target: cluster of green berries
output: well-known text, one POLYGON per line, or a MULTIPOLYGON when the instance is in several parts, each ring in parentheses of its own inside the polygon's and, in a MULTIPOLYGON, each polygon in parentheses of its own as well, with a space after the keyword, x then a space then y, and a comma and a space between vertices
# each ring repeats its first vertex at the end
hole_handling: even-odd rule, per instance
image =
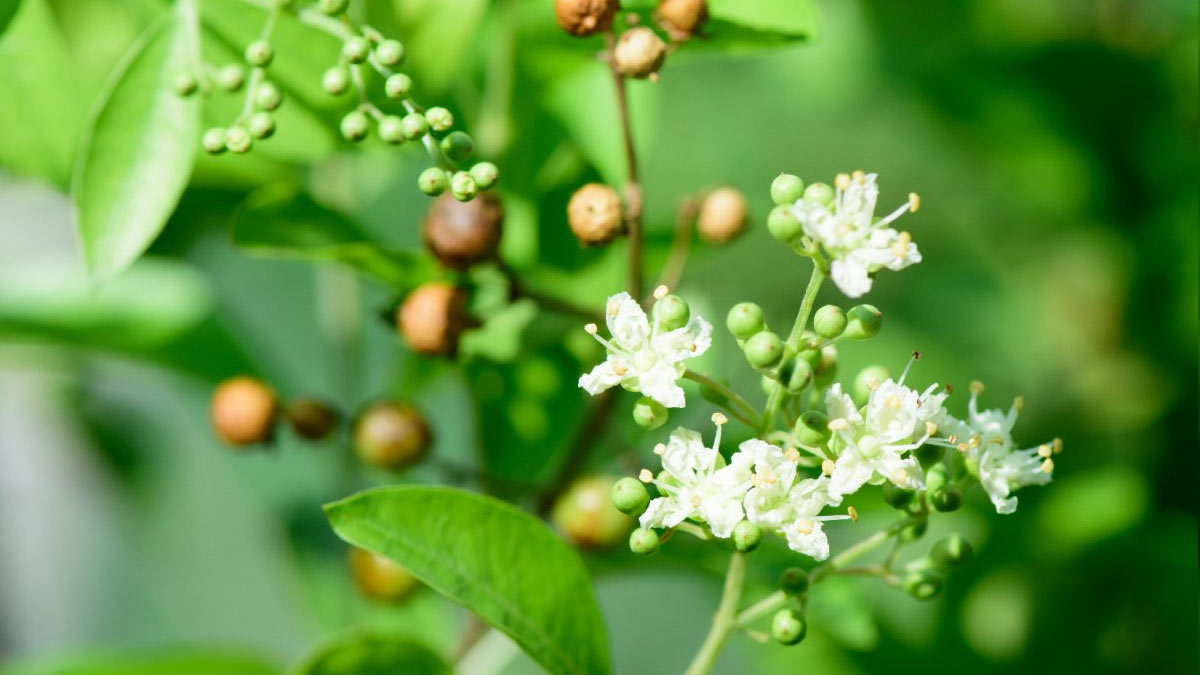
POLYGON ((783 243, 802 249, 808 248, 809 244, 805 242, 803 228, 792 207, 800 198, 828 205, 833 203, 836 192, 830 185, 818 182, 805 186, 804 181, 795 175, 783 173, 775 178, 770 187, 770 194, 775 206, 769 214, 767 223, 769 232, 777 239, 783 243))

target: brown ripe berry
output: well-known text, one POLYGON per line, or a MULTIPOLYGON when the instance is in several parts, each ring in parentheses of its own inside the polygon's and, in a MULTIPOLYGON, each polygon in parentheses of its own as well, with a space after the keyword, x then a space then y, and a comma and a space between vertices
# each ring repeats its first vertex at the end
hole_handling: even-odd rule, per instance
POLYGON ((413 350, 426 355, 451 355, 456 352, 458 337, 467 326, 466 304, 467 298, 465 291, 447 282, 428 282, 419 286, 408 295, 398 309, 396 317, 398 329, 413 350))
POLYGON ((475 263, 491 258, 495 253, 502 232, 503 210, 499 199, 493 193, 483 192, 470 201, 460 202, 447 192, 434 201, 426 217, 423 228, 425 242, 431 253, 446 266, 456 269, 464 269, 475 263))
POLYGON ((671 39, 677 42, 683 41, 692 36, 708 17, 708 9, 706 0, 660 0, 654 12, 654 16, 659 25, 667 32, 671 39))
POLYGON ((336 429, 339 419, 339 414, 331 406, 317 399, 306 398, 293 401, 286 408, 284 416, 289 425, 298 436, 310 440, 322 440, 336 429))
POLYGON ((707 241, 714 243, 724 243, 730 241, 745 229, 747 218, 747 203, 743 194, 737 189, 730 187, 721 187, 708 193, 702 201, 698 217, 698 230, 701 237, 707 241))
POLYGON ((593 550, 607 548, 625 541, 633 527, 633 519, 621 512, 611 502, 611 491, 616 478, 609 476, 592 476, 578 479, 560 496, 553 506, 551 517, 557 529, 576 547, 593 550))
POLYGON ((653 30, 644 26, 637 26, 622 33, 614 49, 614 61, 617 72, 630 77, 643 78, 650 76, 658 71, 666 57, 666 44, 653 30))
POLYGON ((623 231, 623 223, 621 203, 618 193, 611 187, 597 183, 589 183, 578 189, 571 197, 567 209, 569 227, 584 246, 606 243, 623 231))
POLYGON ((390 401, 380 401, 370 405, 359 417, 354 427, 354 445, 356 453, 364 463, 381 468, 396 471, 402 470, 422 460, 428 453, 431 441, 431 433, 421 413, 411 405, 390 401))
POLYGON ((350 547, 348 554, 348 563, 353 580, 363 595, 370 599, 385 602, 398 603, 408 598, 419 585, 419 581, 406 568, 387 558, 356 547, 350 547))
POLYGON ((222 382, 213 393, 210 407, 211 419, 215 435, 223 442, 236 447, 263 443, 271 437, 277 411, 277 402, 274 392, 260 380, 246 376, 238 376, 222 382))
POLYGON ((555 0, 555 12, 558 25, 569 34, 576 36, 589 36, 607 29, 612 25, 613 17, 620 7, 619 0, 555 0))

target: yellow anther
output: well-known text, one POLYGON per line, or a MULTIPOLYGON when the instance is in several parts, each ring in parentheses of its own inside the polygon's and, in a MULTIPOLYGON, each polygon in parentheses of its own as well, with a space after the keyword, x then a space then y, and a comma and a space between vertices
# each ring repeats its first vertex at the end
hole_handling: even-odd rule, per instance
POLYGON ((613 367, 614 373, 619 376, 623 376, 628 372, 628 368, 618 364, 613 367))
POLYGON ((908 201, 910 212, 914 213, 918 211, 921 203, 920 198, 918 194, 914 192, 908 194, 908 201))
POLYGON ((932 436, 937 433, 937 425, 930 421, 926 421, 925 425, 926 433, 927 435, 932 436))
POLYGON ((969 447, 966 443, 960 443, 956 446, 959 451, 964 453, 968 451, 969 447))
POLYGON ((606 306, 606 311, 609 316, 615 317, 619 312, 619 304, 615 301, 609 301, 606 306))
POLYGON ((877 376, 870 376, 866 382, 868 389, 873 390, 877 389, 881 386, 882 382, 877 376))
POLYGON ((821 468, 823 474, 827 476, 831 476, 835 468, 835 464, 832 460, 826 459, 822 462, 821 468))
POLYGON ((815 526, 815 522, 805 519, 796 521, 795 526, 795 530, 800 534, 811 534, 815 526))
POLYGON ((865 183, 865 179, 866 175, 864 171, 860 170, 856 170, 852 173, 852 177, 854 181, 860 184, 865 183))
POLYGON ((958 443, 957 436, 953 434, 952 434, 947 437, 947 441, 952 444, 956 444, 958 443))
POLYGON ((1041 470, 1046 473, 1052 473, 1054 469, 1054 463, 1052 459, 1047 458, 1041 465, 1041 470))
POLYGON ((858 511, 852 506, 848 506, 847 512, 852 522, 857 522, 859 518, 858 511))
POLYGON ((1053 452, 1051 445, 1047 444, 1042 444, 1037 449, 1037 454, 1044 458, 1049 458, 1053 452))
POLYGON ((584 326, 584 331, 591 335, 596 335, 598 331, 598 326, 594 323, 589 323, 584 326))
POLYGON ((659 443, 654 446, 653 450, 656 455, 661 455, 665 454, 667 448, 665 444, 659 443))
POLYGON ((656 299, 661 299, 669 293, 669 288, 665 285, 660 285, 656 287, 653 293, 653 297, 656 299))
POLYGON ((698 495, 693 495, 690 500, 691 504, 694 508, 698 508, 702 503, 702 498, 698 495))
POLYGON ((1052 441, 1054 453, 1057 454, 1061 452, 1063 448, 1063 442, 1061 438, 1056 438, 1052 441))
POLYGON ((1013 403, 1013 408, 1018 411, 1020 411, 1023 409, 1025 402, 1023 396, 1015 396, 1013 403))
POLYGON ((789 447, 785 452, 785 456, 789 461, 793 462, 797 462, 800 458, 800 454, 797 449, 793 447, 789 447))
POLYGON ((840 173, 836 175, 834 182, 836 187, 841 190, 846 190, 850 185, 851 178, 848 174, 840 173))
POLYGON ((652 472, 648 469, 643 468, 639 473, 638 477, 641 482, 646 483, 650 483, 654 480, 654 476, 652 472))
POLYGON ((848 422, 843 418, 836 418, 828 422, 828 427, 830 430, 837 431, 846 429, 848 426, 848 422))
POLYGON ((974 380, 969 384, 969 389, 972 393, 977 395, 983 392, 984 388, 984 384, 978 380, 974 380))
POLYGON ((719 426, 727 423, 728 419, 725 415, 719 412, 715 412, 711 418, 713 423, 719 426))

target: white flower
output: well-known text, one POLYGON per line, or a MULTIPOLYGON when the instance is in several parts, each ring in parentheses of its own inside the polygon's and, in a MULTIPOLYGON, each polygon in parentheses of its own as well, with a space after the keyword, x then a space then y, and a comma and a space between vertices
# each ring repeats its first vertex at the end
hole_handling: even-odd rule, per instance
POLYGON ((631 391, 640 392, 667 407, 676 408, 685 406, 685 393, 676 382, 685 372, 684 360, 703 354, 711 344, 712 325, 699 316, 692 317, 684 327, 662 332, 657 319, 651 324, 642 308, 629 294, 623 292, 609 298, 606 309, 607 323, 612 339, 606 340, 598 336, 595 324, 587 324, 586 329, 609 350, 607 360, 580 377, 578 384, 592 396, 619 384, 631 391))
POLYGON ((840 174, 835 181, 836 191, 832 205, 808 198, 802 198, 795 203, 793 210, 807 235, 820 244, 831 259, 831 277, 840 290, 850 297, 860 297, 872 288, 871 274, 883 268, 898 270, 921 261, 920 252, 908 233, 895 230, 888 226, 903 214, 917 209, 920 200, 912 193, 907 203, 876 221, 874 215, 878 193, 875 174, 856 172, 852 175, 840 174))
POLYGON ((791 549, 809 556, 819 561, 829 557, 829 544, 822 525, 822 521, 850 519, 850 515, 836 515, 822 516, 818 515, 823 508, 834 503, 829 492, 829 479, 823 476, 813 479, 805 479, 794 486, 789 495, 792 512, 792 521, 783 528, 783 533, 791 549))
POLYGON ((736 453, 727 466, 718 450, 724 417, 718 414, 713 416, 718 425, 715 441, 711 447, 705 446, 698 432, 680 428, 672 432, 668 443, 657 447, 655 452, 660 453, 667 480, 651 480, 665 496, 652 500, 639 520, 642 527, 671 528, 688 519, 704 522, 716 537, 729 538, 736 524, 744 519, 743 500, 751 484, 751 456, 746 453, 736 453))

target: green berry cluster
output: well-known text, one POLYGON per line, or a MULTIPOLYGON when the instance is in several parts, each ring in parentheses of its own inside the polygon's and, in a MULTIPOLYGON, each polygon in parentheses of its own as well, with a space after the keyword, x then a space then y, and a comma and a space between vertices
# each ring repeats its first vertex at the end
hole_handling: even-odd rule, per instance
POLYGON ((804 568, 793 567, 785 570, 781 575, 779 581, 780 588, 794 607, 786 607, 778 610, 773 616, 771 626, 772 637, 781 644, 790 646, 797 644, 803 640, 807 632, 807 624, 803 612, 805 600, 810 584, 809 574, 804 568))

